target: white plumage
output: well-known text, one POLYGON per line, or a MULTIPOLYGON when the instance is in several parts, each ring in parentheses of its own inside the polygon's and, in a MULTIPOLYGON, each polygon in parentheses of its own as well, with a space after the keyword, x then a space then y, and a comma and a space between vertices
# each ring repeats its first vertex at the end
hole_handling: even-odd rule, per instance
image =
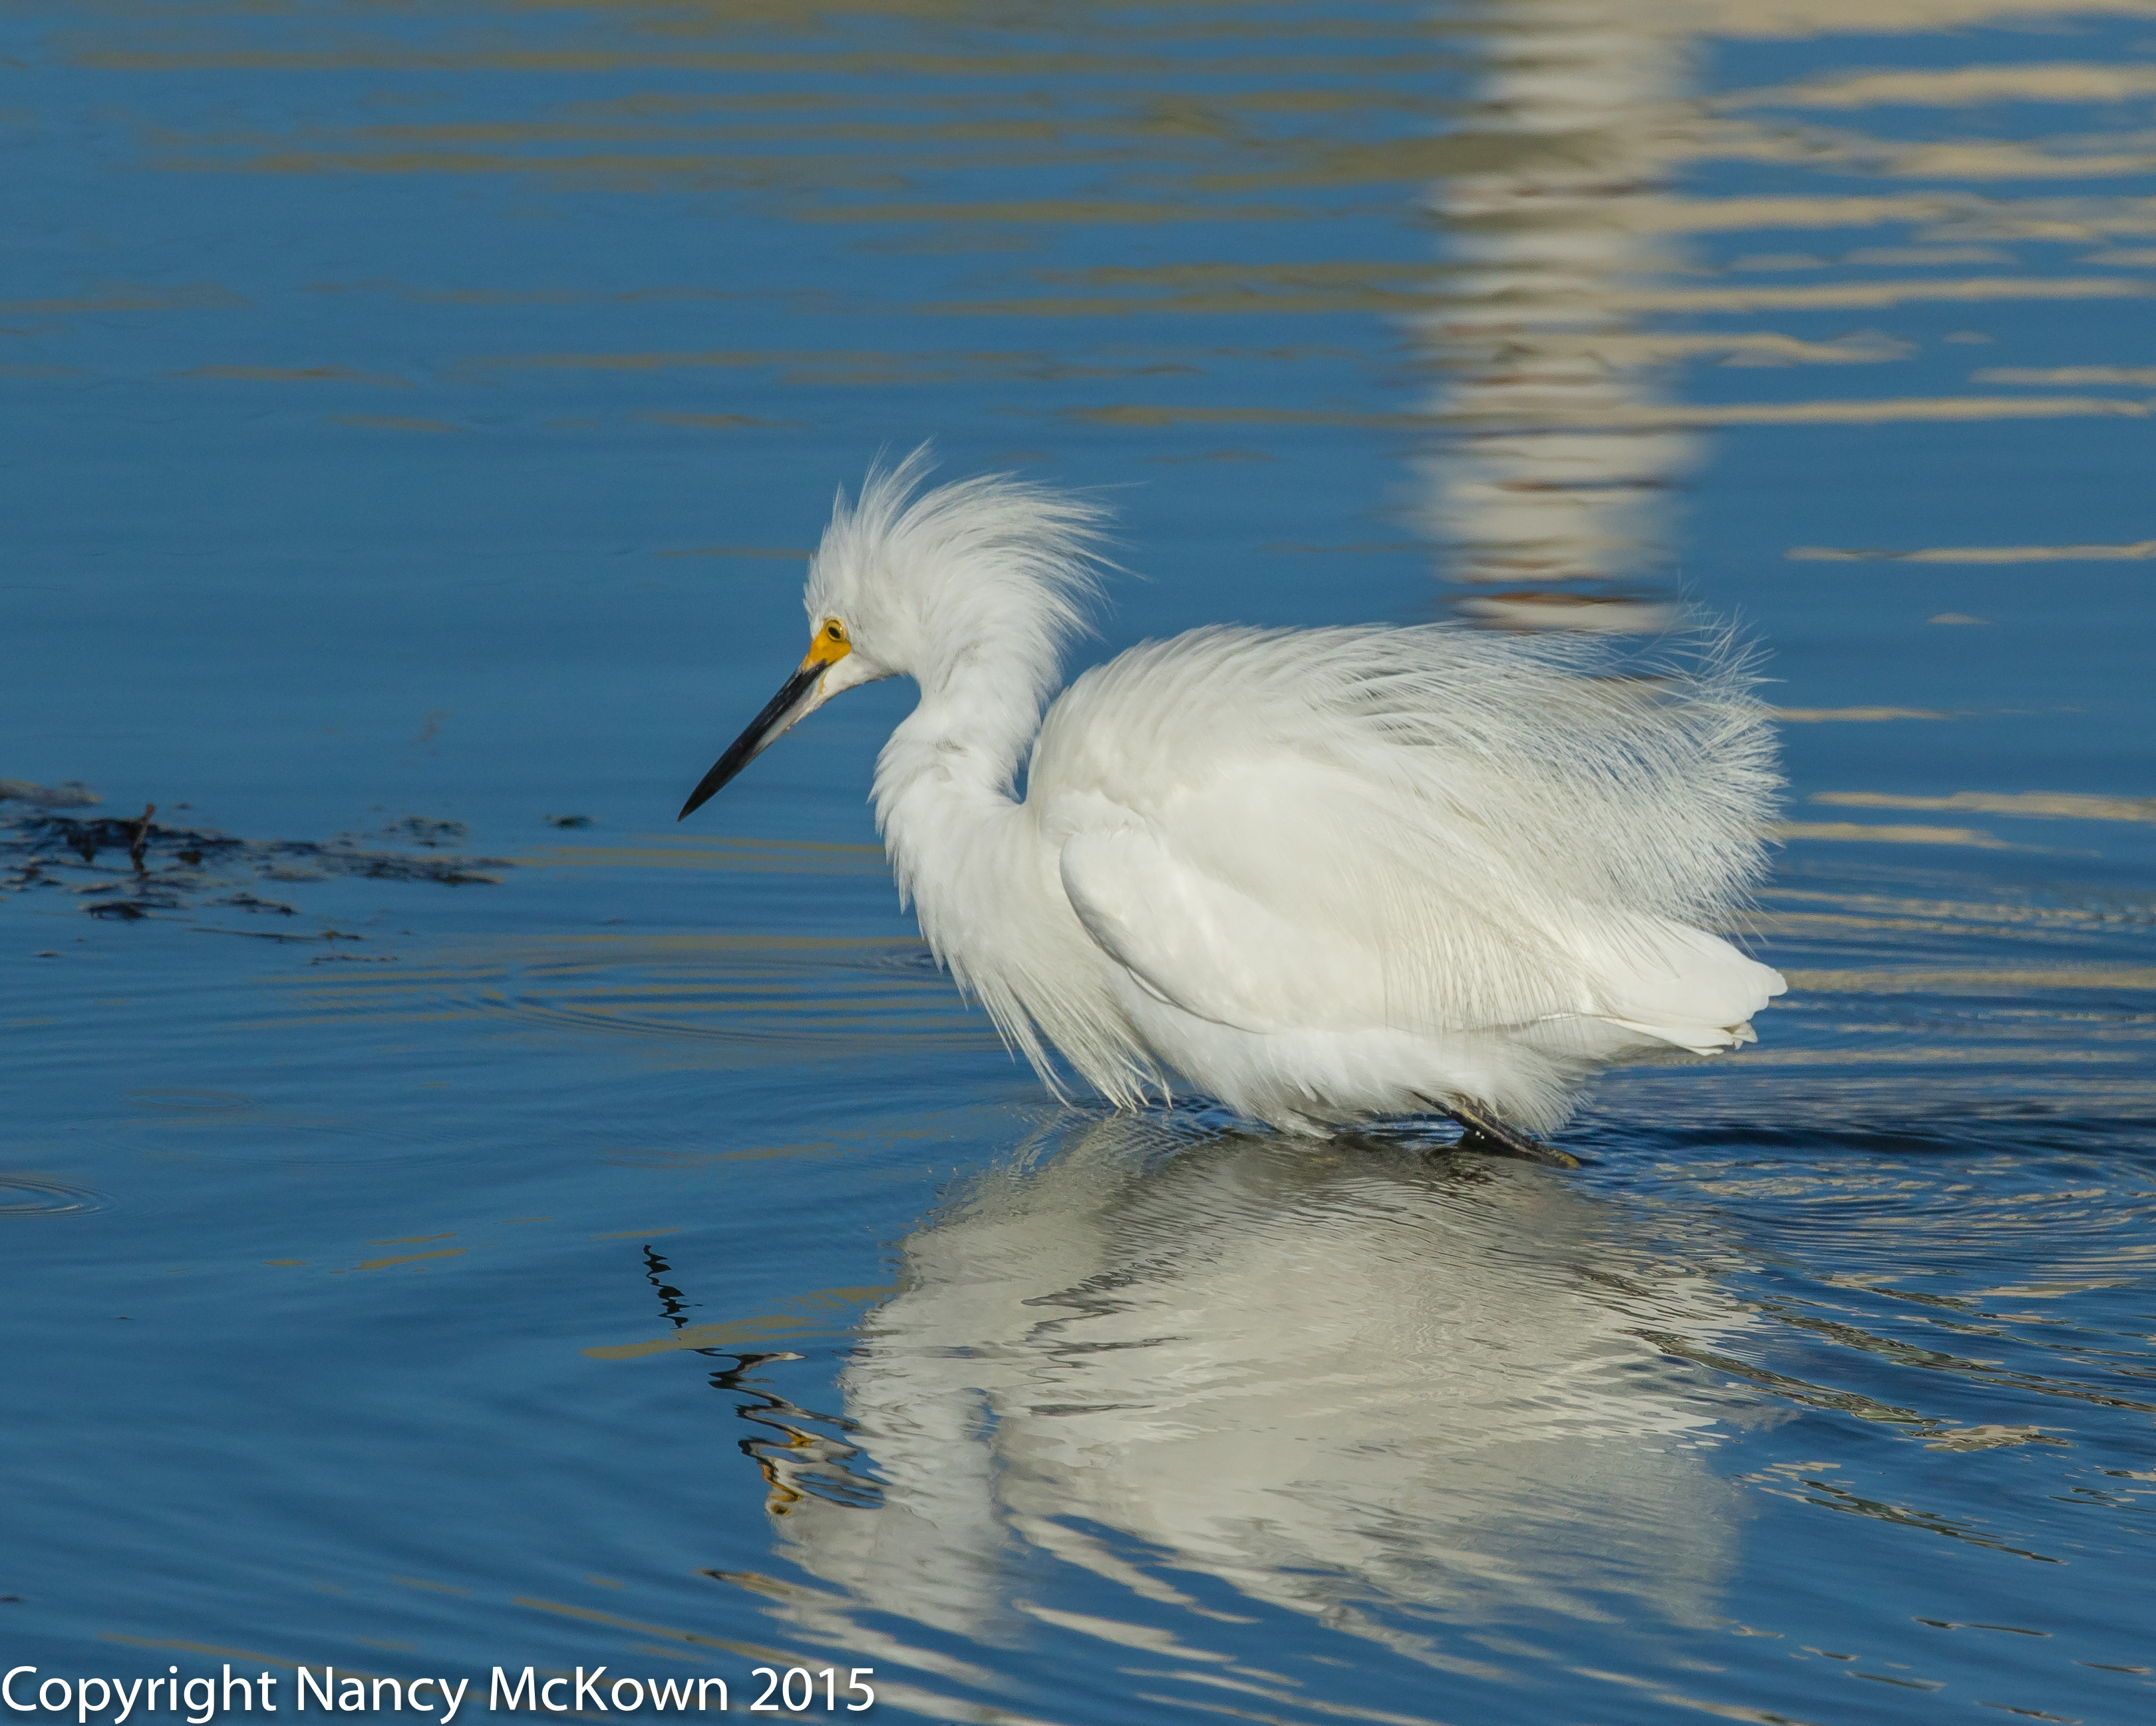
POLYGON ((1654 677, 1617 675, 1605 645, 1576 638, 1519 638, 1440 624, 1271 630, 1218 625, 1137 647, 1082 676, 1052 702, 1064 649, 1093 600, 1099 507, 1005 475, 972 479, 917 495, 926 452, 870 475, 857 503, 841 497, 811 566, 805 598, 816 644, 792 680, 691 796, 685 815, 792 723, 842 690, 894 674, 915 677, 921 698, 879 757, 873 799, 898 881, 933 952, 1059 1094, 1057 1057, 1117 1107, 1136 1107, 1185 1083, 1247 1116, 1296 1132, 1443 1108, 1497 1134, 1561 1125, 1583 1075, 1612 1061, 1737 1046, 1783 979, 1706 929, 1732 914, 1763 867, 1762 833, 1777 786, 1768 712, 1726 646, 1654 677))

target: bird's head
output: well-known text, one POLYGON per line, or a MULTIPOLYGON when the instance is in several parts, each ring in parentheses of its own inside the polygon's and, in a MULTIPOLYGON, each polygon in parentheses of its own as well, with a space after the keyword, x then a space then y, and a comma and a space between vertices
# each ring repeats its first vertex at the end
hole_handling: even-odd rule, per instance
POLYGON ((1106 509, 1007 475, 980 475, 916 495, 932 464, 926 444, 893 468, 872 467, 857 500, 837 497, 832 520, 811 560, 804 597, 811 634, 808 653, 777 693, 696 786, 677 819, 693 813, 793 724, 842 691, 892 676, 911 676, 933 693, 964 677, 990 680, 1038 705, 1055 686, 1064 642, 1081 628, 1097 586, 1092 549, 1106 509))

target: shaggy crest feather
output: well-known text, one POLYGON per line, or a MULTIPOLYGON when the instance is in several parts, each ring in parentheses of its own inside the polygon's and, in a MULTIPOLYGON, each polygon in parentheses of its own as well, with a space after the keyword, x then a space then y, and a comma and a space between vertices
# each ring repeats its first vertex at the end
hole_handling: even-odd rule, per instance
POLYGON ((1071 640, 1085 631, 1100 595, 1097 548, 1108 511, 1098 506, 1005 474, 981 475, 919 494, 932 465, 932 447, 924 443, 894 466, 872 465, 855 501, 839 491, 829 523, 811 561, 803 602, 811 619, 839 615, 886 651, 906 660, 905 670, 929 690, 956 674, 983 642, 993 640, 1014 652, 1034 690, 1034 715, 1060 681, 1061 655, 1071 640))
POLYGON ((1538 1132, 1562 1122, 1584 1075, 1610 1061, 1738 1045, 1782 979, 1709 932, 1738 910, 1763 866, 1762 833, 1778 789, 1768 711, 1754 697, 1743 654, 1727 634, 1704 637, 1656 668, 1627 667, 1604 640, 1496 635, 1446 624, 1287 630, 1218 626, 1142 645, 1082 676, 1042 713, 1096 593, 1102 508, 1004 475, 924 490, 926 446, 838 501, 807 584, 812 628, 840 621, 851 648, 823 675, 814 701, 876 676, 912 676, 922 697, 879 755, 873 799, 898 881, 935 953, 1060 1096, 1055 1056, 1117 1106, 1135 1107, 1185 1081, 1248 1115, 1294 1129, 1455 1106, 1538 1132))

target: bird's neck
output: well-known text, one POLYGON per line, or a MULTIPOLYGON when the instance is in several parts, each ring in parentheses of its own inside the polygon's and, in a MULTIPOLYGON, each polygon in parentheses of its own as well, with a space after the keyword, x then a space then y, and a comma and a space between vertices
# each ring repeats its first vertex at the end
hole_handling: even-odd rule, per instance
POLYGON ((1003 854, 1020 805, 1014 794, 1017 774, 1038 729, 1043 700, 1037 670, 1018 662, 975 660, 924 686, 920 705, 894 731, 879 757, 873 791, 877 816, 902 894, 918 905, 924 932, 941 952, 952 914, 1012 865, 1003 854))

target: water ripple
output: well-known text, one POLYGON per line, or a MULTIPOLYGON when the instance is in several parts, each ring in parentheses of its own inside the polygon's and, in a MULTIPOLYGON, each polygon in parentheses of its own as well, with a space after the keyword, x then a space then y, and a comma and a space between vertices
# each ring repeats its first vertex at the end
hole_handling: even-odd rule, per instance
POLYGON ((105 1195, 90 1188, 50 1174, 0 1171, 0 1217, 30 1217, 84 1214, 108 1209, 111 1201, 105 1195))
POLYGON ((852 1057, 875 1045, 920 1050, 993 1049, 998 1045, 985 1016, 971 1013, 918 942, 896 939, 718 936, 603 937, 511 943, 424 965, 389 967, 360 976, 310 974, 285 983, 293 1016, 283 1023, 432 1023, 475 1019, 511 1028, 715 1043, 800 1056, 852 1057))

